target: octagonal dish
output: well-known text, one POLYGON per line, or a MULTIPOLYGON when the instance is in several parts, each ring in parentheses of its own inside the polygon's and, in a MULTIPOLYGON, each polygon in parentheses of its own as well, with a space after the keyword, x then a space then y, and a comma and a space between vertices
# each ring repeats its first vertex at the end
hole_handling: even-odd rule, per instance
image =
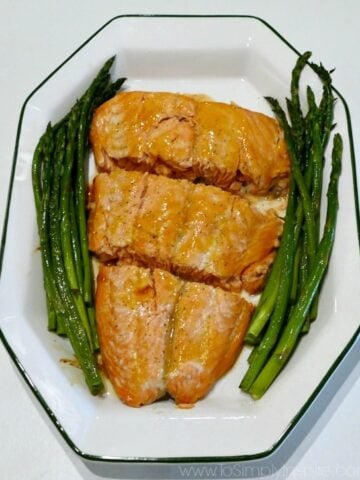
MULTIPOLYGON (((134 410, 122 404, 109 387, 104 395, 95 398, 89 394, 80 371, 60 360, 73 356, 68 341, 48 332, 35 213, 31 182, 31 162, 35 146, 47 123, 61 118, 81 93, 106 59, 116 54, 113 77, 127 76, 126 89, 207 94, 217 101, 234 101, 244 107, 271 114, 263 96, 268 95, 283 99, 288 93, 291 71, 299 53, 274 30, 260 18, 241 16, 128 16, 113 18, 80 47, 33 91, 25 101, 19 121, 7 215, 1 253, 2 264, 0 302, 1 338, 11 357, 35 395, 70 447, 84 458, 92 460, 128 462, 183 462, 248 460, 269 455, 278 447, 305 412, 359 334, 358 312, 360 308, 359 269, 355 171, 349 111, 340 93, 335 112, 337 128, 344 138, 343 172, 340 183, 340 206, 335 244, 331 264, 323 287, 317 320, 312 326, 310 334, 304 337, 284 372, 260 401, 254 401, 239 390, 238 385, 245 371, 249 349, 245 347, 233 369, 219 381, 209 395, 190 410, 179 410, 170 399, 134 410)), ((303 81, 320 94, 321 87, 311 68, 306 68, 303 81)))

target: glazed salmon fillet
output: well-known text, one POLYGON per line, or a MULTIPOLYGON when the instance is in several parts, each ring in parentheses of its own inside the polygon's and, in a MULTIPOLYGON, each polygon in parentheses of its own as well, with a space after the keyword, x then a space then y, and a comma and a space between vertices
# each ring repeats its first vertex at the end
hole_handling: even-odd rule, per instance
POLYGON ((102 173, 96 176, 93 183, 88 228, 90 250, 102 260, 125 259, 144 266, 163 268, 187 280, 200 281, 232 291, 240 291, 244 286, 251 294, 260 288, 270 263, 282 229, 282 222, 273 212, 261 213, 246 200, 215 187, 144 173, 117 169, 109 173, 102 173))
POLYGON ((131 265, 113 266, 101 265, 98 276, 96 298, 97 322, 103 365, 118 395, 125 404, 136 407, 151 403, 168 393, 180 404, 192 404, 208 393, 214 383, 231 367, 238 356, 253 307, 239 295, 206 285, 192 282, 185 282, 165 271, 157 269, 152 270, 131 265))
POLYGON ((119 166, 128 169, 146 171, 178 178, 185 178, 190 180, 201 179, 207 183, 235 192, 249 192, 255 194, 266 194, 272 189, 285 188, 289 171, 289 159, 282 131, 277 121, 271 117, 230 104, 200 100, 194 97, 172 93, 136 92, 121 92, 98 108, 93 116, 90 137, 98 168, 102 171, 109 171, 119 166))
POLYGON ((219 288, 213 288, 200 283, 186 282, 180 292, 179 298, 175 305, 171 325, 170 341, 167 347, 166 378, 166 389, 178 404, 192 404, 206 395, 217 380, 232 367, 240 352, 252 312, 253 306, 238 294, 224 291, 219 288))
POLYGON ((128 405, 136 407, 151 403, 164 395, 166 391, 164 377, 164 363, 166 345, 168 334, 168 325, 178 292, 182 284, 181 280, 164 271, 157 270, 153 271, 129 265, 119 266, 106 266, 102 265, 99 271, 97 283, 96 300, 97 326, 103 365, 119 397, 128 405))

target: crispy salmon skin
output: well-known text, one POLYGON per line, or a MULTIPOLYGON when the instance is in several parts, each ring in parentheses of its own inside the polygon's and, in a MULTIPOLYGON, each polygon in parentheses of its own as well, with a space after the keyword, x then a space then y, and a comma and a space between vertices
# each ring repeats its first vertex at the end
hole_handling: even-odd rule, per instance
POLYGON ((118 166, 129 169, 137 169, 173 177, 193 180, 200 178, 213 185, 235 192, 248 192, 256 194, 265 194, 285 183, 289 172, 289 160, 282 130, 276 120, 263 114, 245 109, 232 104, 199 100, 192 96, 183 95, 172 93, 131 91, 133 92, 121 92, 98 108, 93 118, 90 137, 98 168, 103 171, 109 171, 118 166))

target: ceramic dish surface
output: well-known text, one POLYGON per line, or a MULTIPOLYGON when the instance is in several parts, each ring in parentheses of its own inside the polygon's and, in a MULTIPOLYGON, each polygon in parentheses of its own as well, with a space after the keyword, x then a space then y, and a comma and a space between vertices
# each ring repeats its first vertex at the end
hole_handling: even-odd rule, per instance
MULTIPOLYGON (((334 248, 330 267, 323 286, 317 321, 312 324, 310 334, 304 337, 287 367, 262 399, 256 402, 237 387, 246 369, 250 348, 244 348, 234 368, 220 380, 209 394, 190 409, 178 409, 170 399, 137 409, 124 406, 108 385, 105 395, 94 397, 90 395, 79 370, 60 360, 74 357, 68 341, 48 332, 37 228, 31 181, 31 161, 36 144, 49 121, 55 122, 65 114, 85 89, 105 60, 116 54, 112 77, 127 76, 126 89, 206 94, 218 101, 230 102, 271 115, 264 97, 268 95, 281 99, 289 95, 291 71, 298 56, 295 50, 268 25, 259 19, 248 17, 186 17, 126 16, 113 19, 97 32, 39 86, 25 102, 19 124, 5 241, 3 245, 0 303, 0 325, 4 344, 33 391, 71 447, 86 458, 97 460, 140 461, 199 461, 219 459, 249 459, 269 454, 279 445, 299 419, 353 343, 358 333, 360 304, 358 239, 354 190, 354 160, 352 156, 350 123, 345 102, 340 99, 336 102, 335 121, 344 141, 343 169, 340 184, 340 207, 334 248)), ((302 82, 312 86, 319 97, 322 87, 308 66, 302 82)), ((329 174, 329 162, 326 163, 325 183, 329 174)))

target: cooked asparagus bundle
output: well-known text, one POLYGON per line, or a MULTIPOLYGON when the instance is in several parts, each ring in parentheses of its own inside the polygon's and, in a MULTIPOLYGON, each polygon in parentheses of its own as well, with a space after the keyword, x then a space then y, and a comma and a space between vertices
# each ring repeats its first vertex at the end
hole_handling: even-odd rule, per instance
POLYGON ((291 162, 291 173, 289 194, 283 233, 276 259, 261 297, 245 340, 255 346, 249 358, 249 366, 240 386, 242 390, 248 392, 255 398, 260 398, 265 392, 285 364, 297 344, 302 333, 307 333, 310 328, 310 322, 316 318, 317 312, 318 295, 329 261, 335 234, 338 200, 338 182, 341 170, 342 140, 338 133, 334 137, 332 160, 332 170, 328 190, 327 218, 320 243, 320 207, 326 149, 332 128, 334 104, 331 82, 331 72, 326 71, 322 65, 310 64, 323 83, 323 96, 318 106, 313 92, 309 86, 307 92, 308 109, 305 116, 302 111, 299 95, 299 84, 301 73, 311 56, 311 52, 305 52, 298 60, 292 73, 291 90, 291 99, 286 99, 288 117, 276 99, 266 97, 283 130, 291 162))
POLYGON ((120 79, 112 84, 109 72, 114 60, 112 57, 104 65, 85 93, 62 120, 53 126, 49 124, 38 144, 33 158, 32 177, 42 260, 48 315, 48 329, 68 337, 85 376, 86 382, 92 394, 98 394, 104 386, 97 367, 94 355, 99 345, 95 326, 93 282, 91 264, 88 247, 86 220, 86 182, 85 167, 88 151, 88 135, 90 123, 94 109, 101 103, 113 96, 126 79, 120 79))

